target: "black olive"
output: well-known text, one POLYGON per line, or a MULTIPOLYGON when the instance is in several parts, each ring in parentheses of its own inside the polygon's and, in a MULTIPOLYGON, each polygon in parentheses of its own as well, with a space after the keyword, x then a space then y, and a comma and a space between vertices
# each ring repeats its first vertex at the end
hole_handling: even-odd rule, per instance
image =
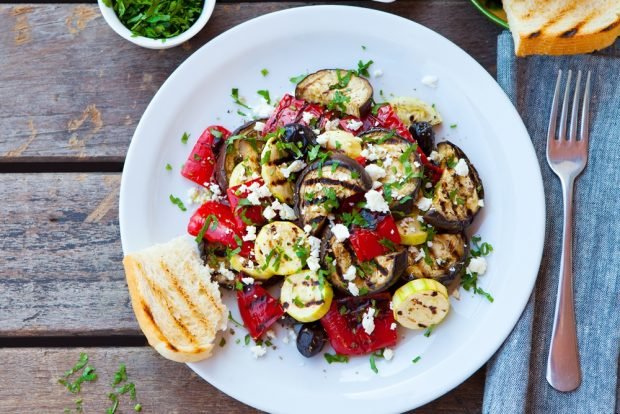
POLYGON ((277 321, 281 326, 293 328, 296 325, 300 324, 300 322, 296 320, 289 315, 285 314, 277 321))
POLYGON ((327 335, 320 323, 313 323, 309 324, 304 324, 298 333, 296 342, 298 351, 305 357, 309 358, 319 353, 322 349, 327 341, 327 335))
POLYGON ((294 144, 299 150, 299 151, 291 149, 288 151, 296 158, 303 158, 307 151, 308 146, 316 142, 316 136, 310 128, 304 125, 298 124, 289 124, 283 127, 284 131, 281 136, 283 142, 294 144))
POLYGON ((413 137, 417 142, 422 151, 428 156, 429 156, 432 151, 434 147, 434 143, 435 137, 434 132, 431 125, 427 122, 415 122, 408 128, 413 137))

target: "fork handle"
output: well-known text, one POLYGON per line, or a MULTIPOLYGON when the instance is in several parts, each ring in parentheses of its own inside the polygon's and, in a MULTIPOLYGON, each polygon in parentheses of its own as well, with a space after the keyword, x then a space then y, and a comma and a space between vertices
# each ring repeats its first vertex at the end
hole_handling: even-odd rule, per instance
POLYGON ((579 362, 578 345, 577 341, 573 291, 572 253, 573 235, 573 203, 574 177, 570 177, 562 182, 563 198, 564 204, 562 250, 560 266, 559 282, 556 302, 554 320, 548 359, 546 376, 547 380, 552 387, 560 391, 572 391, 579 387, 581 380, 581 370, 579 362))

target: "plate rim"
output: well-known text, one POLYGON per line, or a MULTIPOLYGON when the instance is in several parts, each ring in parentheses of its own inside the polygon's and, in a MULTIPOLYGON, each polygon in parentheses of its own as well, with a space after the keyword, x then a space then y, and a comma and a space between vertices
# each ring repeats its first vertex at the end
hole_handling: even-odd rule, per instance
MULTIPOLYGON (((382 11, 349 5, 316 5, 297 7, 278 11, 255 17, 232 28, 214 38, 197 50, 176 68, 152 99, 142 116, 130 143, 125 162, 126 167, 131 164, 136 152, 141 131, 145 128, 143 124, 155 105, 160 94, 184 67, 189 66, 203 54, 207 52, 210 45, 220 42, 227 37, 254 24, 262 19, 299 14, 311 9, 314 11, 345 12, 349 18, 352 13, 368 13, 384 19, 392 19, 404 25, 411 25, 416 30, 426 30, 442 42, 446 42, 454 52, 460 54, 459 58, 467 61, 468 65, 474 65, 485 79, 485 83, 496 93, 500 93, 512 112, 510 116, 516 121, 514 127, 520 130, 519 134, 528 139, 523 149, 535 162, 536 169, 532 172, 536 179, 532 187, 539 204, 533 209, 540 213, 542 227, 535 238, 537 243, 536 256, 531 260, 536 266, 536 275, 530 278, 527 288, 528 294, 520 300, 506 325, 511 327, 494 339, 498 346, 492 346, 493 350, 489 355, 481 356, 469 364, 475 369, 464 370, 460 376, 456 375, 438 392, 426 395, 415 402, 403 403, 390 406, 394 409, 406 410, 426 404, 450 391, 472 375, 493 356, 505 341, 521 316, 534 288, 542 257, 545 234, 545 203, 542 176, 539 163, 529 134, 515 107, 495 80, 476 60, 451 41, 438 33, 409 19, 382 11)), ((119 208, 119 222, 123 251, 127 252, 124 234, 127 207, 126 202, 127 179, 126 168, 123 173, 121 181, 119 208)), ((237 392, 224 391, 195 370, 191 364, 187 364, 200 376, 215 386, 219 390, 244 403, 257 408, 269 411, 274 410, 274 406, 260 404, 252 400, 250 395, 237 392)))

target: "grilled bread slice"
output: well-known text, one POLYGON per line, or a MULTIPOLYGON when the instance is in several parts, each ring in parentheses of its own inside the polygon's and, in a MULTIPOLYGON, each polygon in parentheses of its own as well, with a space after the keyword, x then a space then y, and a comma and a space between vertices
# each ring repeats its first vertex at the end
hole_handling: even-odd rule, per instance
POLYGON ((195 362, 209 357, 212 351, 217 331, 226 329, 227 307, 222 303, 217 283, 212 281, 209 269, 202 262, 196 245, 191 238, 183 236, 162 244, 156 245, 141 251, 126 255, 123 261, 133 308, 138 322, 150 345, 163 356, 176 362, 195 362))
POLYGON ((517 56, 536 54, 558 55, 587 53, 610 46, 620 34, 620 1, 616 0, 503 0, 503 4, 515 43, 515 51, 517 56))

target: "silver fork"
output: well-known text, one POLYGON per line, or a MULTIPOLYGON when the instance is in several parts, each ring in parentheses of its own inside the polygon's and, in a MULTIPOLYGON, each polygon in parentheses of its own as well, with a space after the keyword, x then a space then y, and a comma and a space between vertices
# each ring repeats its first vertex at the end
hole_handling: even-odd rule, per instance
POLYGON ((549 166, 560 179, 562 186, 564 206, 562 248, 559 276, 559 281, 551 342, 548 356, 546 378, 551 386, 560 391, 571 391, 579 387, 581 380, 581 371, 579 361, 573 293, 572 253, 573 235, 573 195, 575 178, 580 175, 586 165, 588 156, 590 81, 591 73, 588 71, 580 118, 579 140, 577 136, 582 71, 578 71, 574 93, 570 121, 570 129, 567 137, 567 123, 572 71, 568 71, 557 136, 556 129, 562 74, 560 69, 557 78, 550 116, 547 141, 547 158, 549 166))

